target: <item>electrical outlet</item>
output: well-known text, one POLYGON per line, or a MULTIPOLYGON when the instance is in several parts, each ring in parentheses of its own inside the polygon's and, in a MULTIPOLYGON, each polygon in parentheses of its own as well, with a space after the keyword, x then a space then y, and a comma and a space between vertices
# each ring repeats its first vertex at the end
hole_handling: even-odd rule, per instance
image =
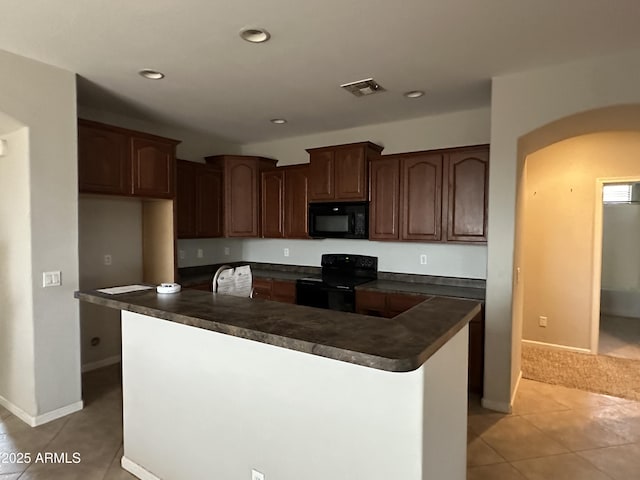
POLYGON ((547 327, 547 324, 548 320, 546 316, 540 316, 539 319, 539 326, 542 327, 547 327))
POLYGON ((61 285, 61 271, 53 271, 51 272, 43 272, 43 288, 52 287, 61 285))
POLYGON ((109 266, 112 265, 112 256, 109 254, 105 254, 104 257, 103 261, 105 266, 109 266))
POLYGON ((285 257, 288 257, 289 255, 289 248, 284 248, 284 251, 283 252, 285 257))
POLYGON ((422 265, 426 265, 427 263, 427 255, 425 254, 421 254, 420 257, 420 264, 422 265))
POLYGON ((265 480, 265 475, 262 473, 254 469, 252 469, 251 472, 251 480, 265 480))
POLYGON ((230 255, 230 248, 228 247, 224 247, 224 255, 226 256, 230 255))
POLYGON ((203 250, 204 249, 198 248, 197 251, 197 258, 203 258, 204 255, 203 250))

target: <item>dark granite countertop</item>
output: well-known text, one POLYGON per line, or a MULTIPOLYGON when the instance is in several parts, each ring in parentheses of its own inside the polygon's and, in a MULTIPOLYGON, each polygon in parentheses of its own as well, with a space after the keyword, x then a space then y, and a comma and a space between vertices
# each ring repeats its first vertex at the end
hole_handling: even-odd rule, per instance
MULTIPOLYGON (((232 262, 226 265, 234 267, 240 265, 251 265, 252 271, 252 275, 257 278, 294 281, 300 278, 315 277, 320 278, 320 267, 307 267, 245 262, 232 262)), ((188 267, 179 269, 179 277, 178 282, 184 287, 189 287, 200 284, 208 283, 212 282, 213 277, 218 268, 224 264, 216 264, 197 267, 188 267)))
POLYGON ((404 293, 430 295, 463 298, 484 301, 485 297, 485 289, 451 285, 440 285, 428 283, 407 282, 403 281, 383 280, 378 280, 357 286, 356 290, 380 291, 387 293, 404 293))
MULTIPOLYGON (((478 279, 459 278, 385 272, 378 272, 378 280, 359 286, 358 289, 381 291, 392 293, 409 293, 471 299, 485 301, 485 281, 478 279)), ((252 274, 257 278, 294 281, 298 279, 311 277, 320 278, 322 269, 317 267, 249 262, 232 262, 227 265, 233 266, 251 264, 252 274)), ((199 284, 210 283, 215 273, 221 264, 192 267, 180 268, 178 283, 187 288, 199 284)))
POLYGON ((165 320, 307 353, 387 371, 402 372, 417 369, 443 345, 480 312, 480 304, 476 301, 442 297, 430 297, 420 304, 392 319, 380 318, 262 300, 219 295, 196 290, 186 289, 177 294, 158 294, 153 290, 114 295, 105 294, 95 291, 76 292, 75 297, 83 301, 117 309, 134 312, 165 320))

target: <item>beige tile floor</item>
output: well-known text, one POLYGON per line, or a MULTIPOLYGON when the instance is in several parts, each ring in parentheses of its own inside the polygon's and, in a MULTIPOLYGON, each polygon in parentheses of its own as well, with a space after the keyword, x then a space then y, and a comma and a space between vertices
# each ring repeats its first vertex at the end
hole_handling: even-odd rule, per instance
POLYGON ((122 454, 122 396, 119 365, 91 372, 83 377, 83 396, 86 407, 81 411, 63 418, 35 428, 30 427, 4 409, 0 406, 0 480, 117 480, 136 479, 120 468, 120 458, 122 454), (80 463, 75 464, 35 463, 38 452, 43 455, 48 452, 57 453, 66 453, 69 461, 73 462, 73 455, 76 451, 80 456, 80 463), (9 463, 14 458, 7 456, 11 451, 23 454, 30 453, 32 461, 30 464, 19 462, 9 463))
POLYGON ((470 399, 468 422, 468 480, 640 480, 640 403, 522 379, 512 414, 506 415, 483 409, 476 398, 470 399))
MULTIPOLYGON (((470 399, 468 422, 468 480, 640 480, 640 403, 530 381, 522 380, 512 415, 505 415, 483 409, 476 398, 470 399)), ((108 367, 85 375, 83 379, 85 410, 36 428, 30 428, 0 406, 0 455, 11 452, 30 453, 33 459, 37 453, 51 452, 72 454, 77 451, 81 457, 80 464, 0 463, 0 480, 129 480, 135 478, 119 467, 122 454, 122 416, 119 367, 108 367)))

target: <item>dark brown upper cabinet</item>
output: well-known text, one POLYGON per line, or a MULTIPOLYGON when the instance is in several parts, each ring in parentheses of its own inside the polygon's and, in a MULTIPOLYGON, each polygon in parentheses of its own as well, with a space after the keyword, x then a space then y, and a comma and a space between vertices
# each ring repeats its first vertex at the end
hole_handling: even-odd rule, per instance
POLYGON ((426 241, 486 242, 488 175, 489 146, 485 145, 476 147, 464 147, 434 151, 414 152, 384 156, 371 162, 370 240, 426 241))
POLYGON ((262 172, 261 199, 261 220, 262 236, 266 238, 284 238, 284 218, 285 214, 284 201, 284 171, 279 169, 271 171, 266 171, 262 172))
POLYGON ((373 240, 399 240, 399 214, 400 162, 395 158, 387 158, 383 156, 370 162, 370 192, 371 196, 370 207, 370 218, 369 223, 370 227, 369 238, 373 240))
POLYGON ((309 168, 307 164, 282 167, 272 170, 262 172, 262 215, 261 219, 262 231, 262 236, 266 238, 308 238, 307 205, 309 168))
POLYGON ((442 188, 443 154, 410 154, 401 158, 400 162, 401 176, 400 190, 401 194, 401 238, 405 240, 438 241, 442 239, 442 188))
POLYGON ((217 168, 204 164, 181 160, 177 160, 177 195, 176 199, 177 233, 177 238, 211 238, 223 236, 223 179, 222 172, 217 168))
POLYGON ((121 195, 131 194, 131 166, 128 147, 128 136, 122 131, 107 128, 103 126, 79 120, 78 131, 78 166, 79 188, 81 192, 103 193, 121 195))
POLYGON ((361 142, 350 144, 309 149, 306 150, 310 154, 309 187, 309 201, 368 201, 368 173, 369 161, 378 157, 383 148, 370 142, 361 142))
POLYGON ((285 167, 285 180, 284 184, 285 188, 284 203, 285 207, 284 224, 284 234, 285 238, 296 238, 303 239, 308 238, 308 195, 309 173, 309 164, 285 167))
POLYGON ((448 208, 447 241, 487 242, 487 231, 489 151, 488 147, 478 148, 449 153, 448 166, 448 208))
POLYGON ((177 238, 192 238, 197 236, 196 229, 196 168, 197 164, 193 162, 181 160, 177 160, 177 165, 176 169, 177 173, 176 178, 177 189, 176 194, 176 228, 177 238))
POLYGON ((174 198, 176 190, 175 183, 175 149, 179 141, 91 121, 78 119, 78 157, 79 191, 85 193, 95 193, 134 196, 153 198, 174 198))
POLYGON ((144 137, 131 136, 131 155, 133 171, 133 195, 156 198, 173 198, 175 194, 175 146, 166 142, 144 137))
POLYGON ((219 169, 206 165, 202 165, 198 170, 196 176, 196 232, 199 237, 204 237, 208 238, 221 237, 224 235, 224 228, 223 221, 224 217, 223 208, 223 173, 219 169))
POLYGON ((223 183, 224 237, 260 237, 260 184, 261 172, 267 169, 274 168, 277 161, 261 157, 233 155, 219 155, 206 157, 207 163, 216 167, 223 172, 223 183))

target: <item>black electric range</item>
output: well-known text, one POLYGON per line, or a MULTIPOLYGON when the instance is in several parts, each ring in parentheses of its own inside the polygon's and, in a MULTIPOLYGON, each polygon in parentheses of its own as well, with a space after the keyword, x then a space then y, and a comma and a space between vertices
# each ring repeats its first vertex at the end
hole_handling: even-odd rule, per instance
POLYGON ((346 254, 323 254, 321 260, 322 278, 304 278, 296 281, 296 292, 297 304, 349 312, 355 312, 355 286, 377 279, 377 257, 346 254))

